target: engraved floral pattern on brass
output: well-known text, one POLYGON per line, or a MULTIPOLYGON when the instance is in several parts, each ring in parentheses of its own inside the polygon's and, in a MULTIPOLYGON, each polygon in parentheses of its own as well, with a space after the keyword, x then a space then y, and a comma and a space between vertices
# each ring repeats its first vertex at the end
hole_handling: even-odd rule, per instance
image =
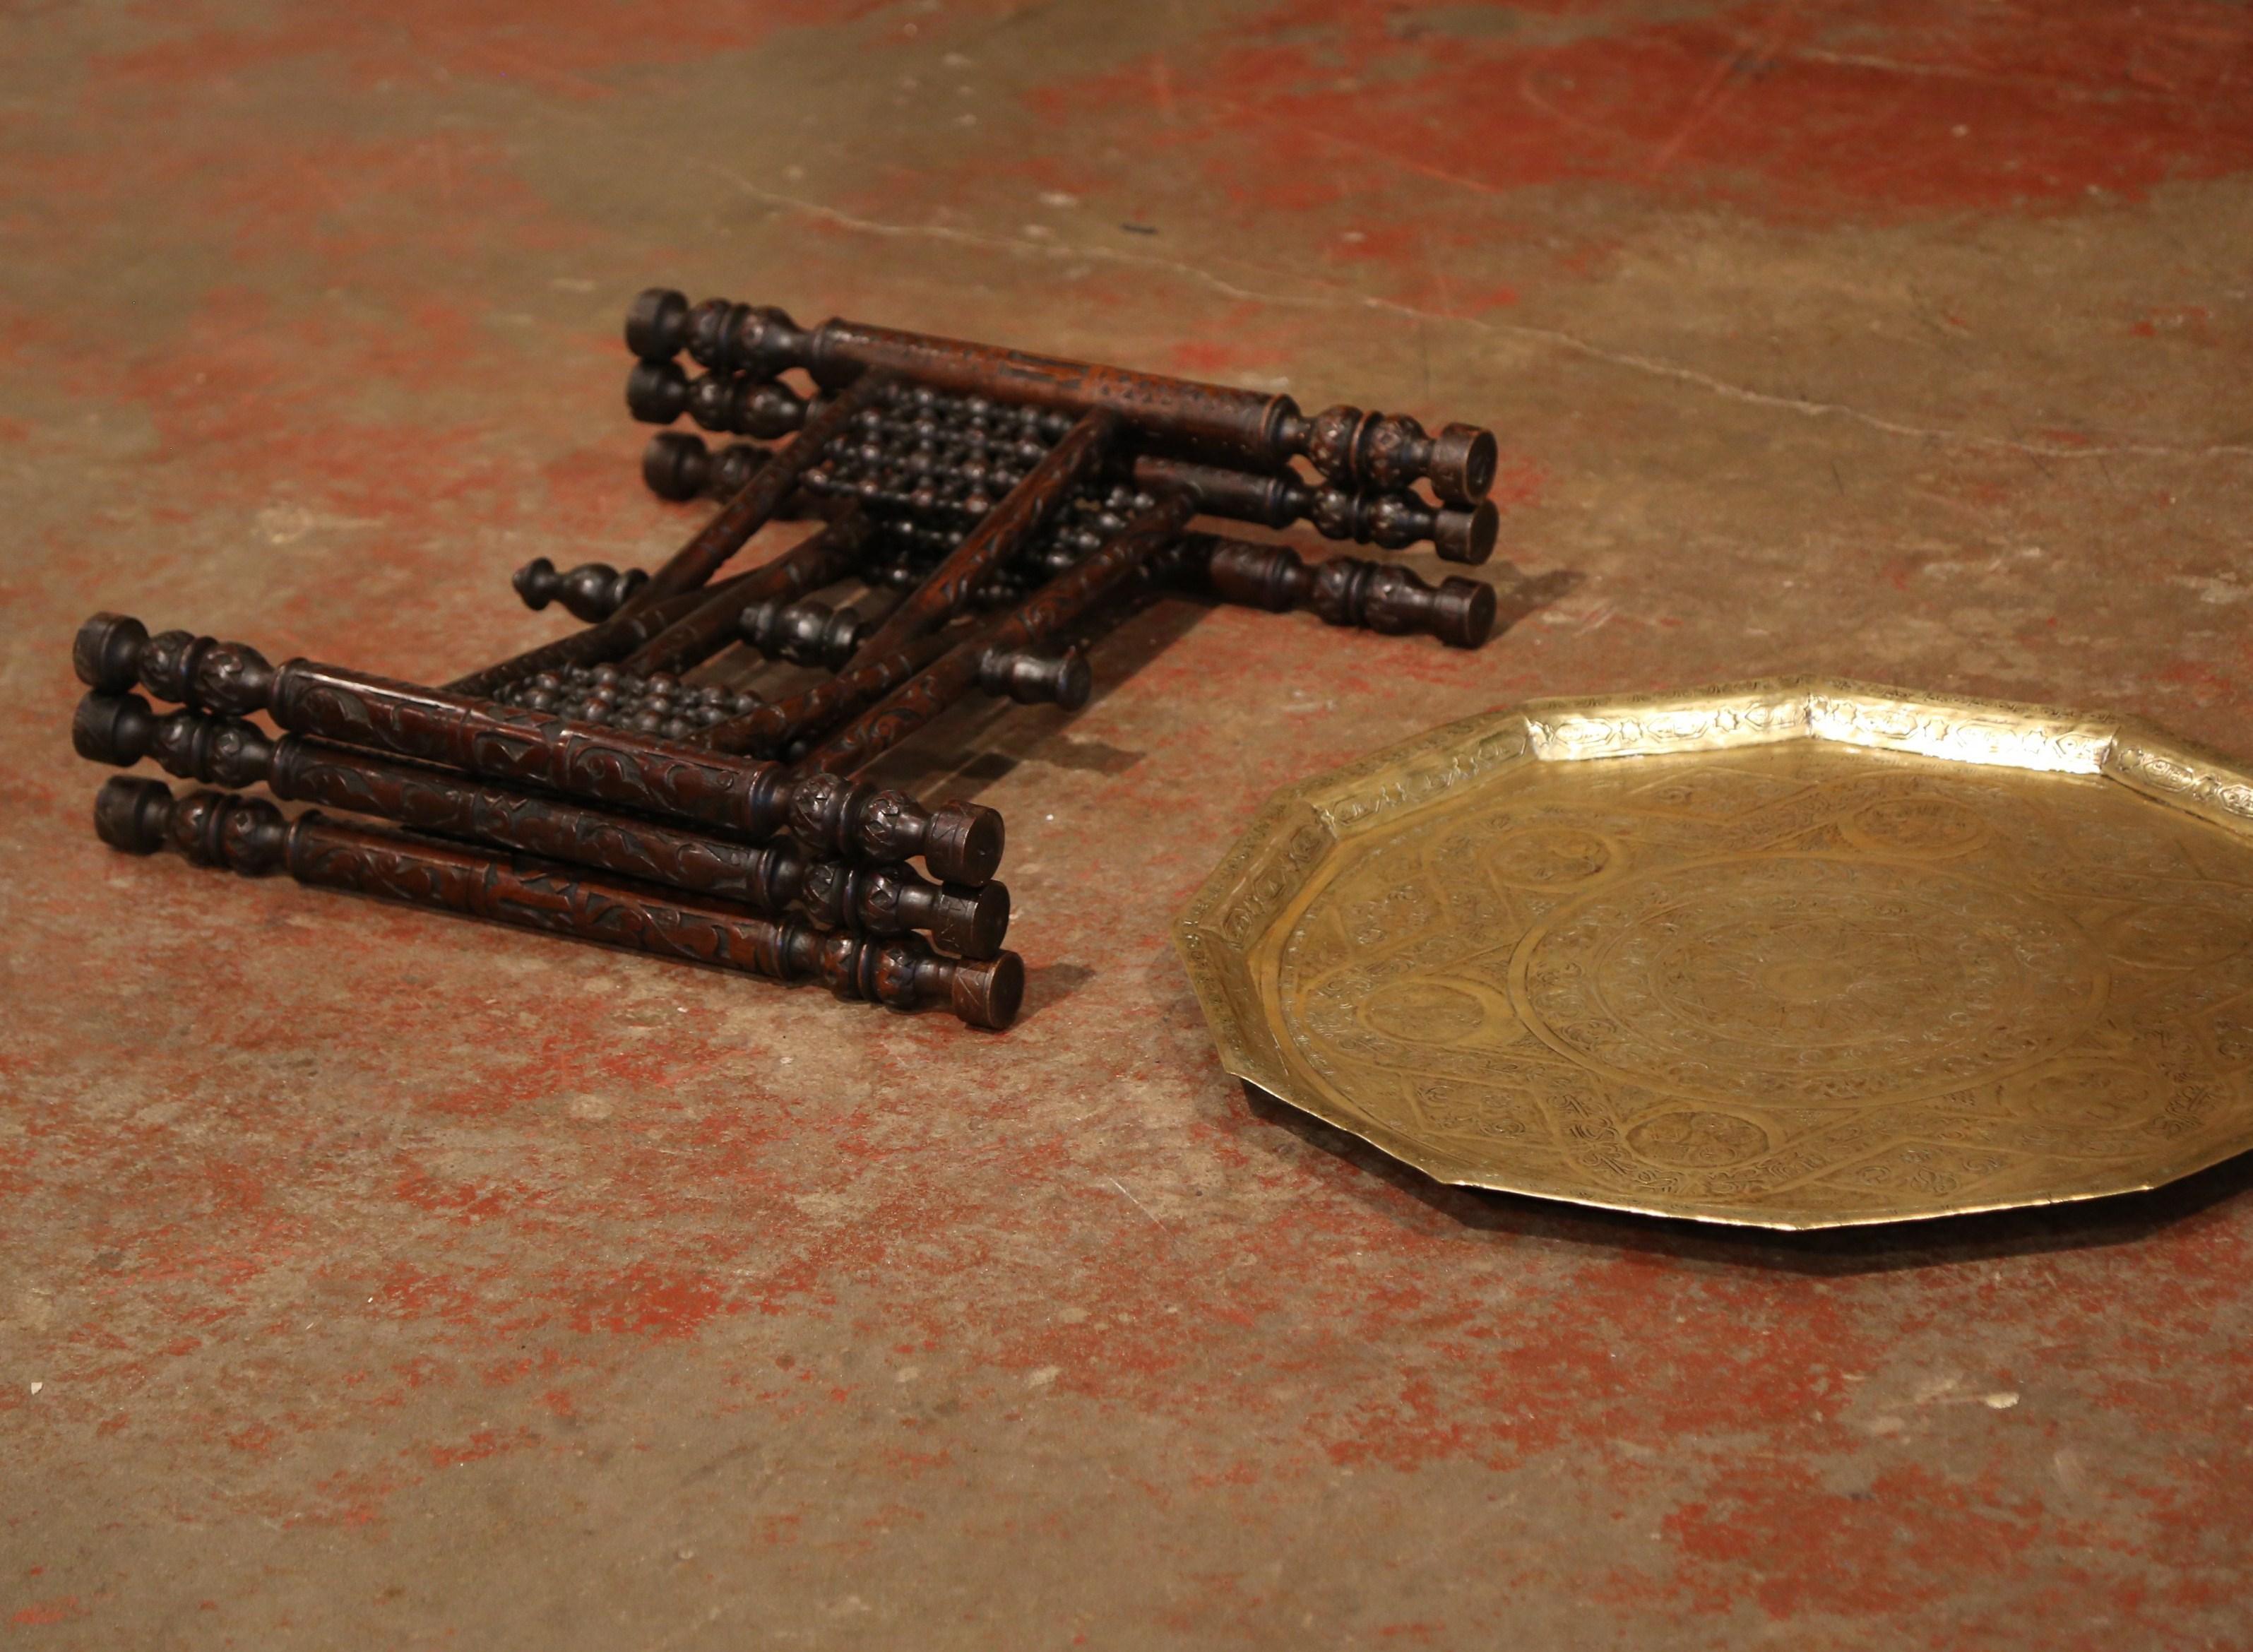
POLYGON ((1647 701, 1545 701, 1456 724, 1276 796, 1179 922, 1176 942, 1229 1070, 1445 1181, 1664 1215, 1792 1229, 1863 1223, 2096 1196, 2158 1185, 2253 1147, 2253 777, 2138 722, 1837 682, 1789 679, 1647 701))

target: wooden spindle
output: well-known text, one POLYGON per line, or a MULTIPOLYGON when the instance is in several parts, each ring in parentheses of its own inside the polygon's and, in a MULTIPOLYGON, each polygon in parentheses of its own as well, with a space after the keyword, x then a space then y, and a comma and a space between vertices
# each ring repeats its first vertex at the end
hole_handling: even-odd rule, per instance
POLYGON ((490 857, 468 849, 341 823, 311 811, 292 819, 264 800, 201 790, 177 798, 163 783, 121 776, 106 782, 94 805, 97 833, 111 847, 136 855, 170 850, 194 862, 255 877, 281 870, 304 885, 335 889, 785 981, 819 980, 841 997, 879 1002, 902 1011, 943 1005, 969 1025, 999 1031, 1011 1024, 1022 1002, 1025 971, 1015 953, 980 960, 940 958, 910 935, 882 939, 823 931, 798 918, 755 917, 534 860, 490 857))

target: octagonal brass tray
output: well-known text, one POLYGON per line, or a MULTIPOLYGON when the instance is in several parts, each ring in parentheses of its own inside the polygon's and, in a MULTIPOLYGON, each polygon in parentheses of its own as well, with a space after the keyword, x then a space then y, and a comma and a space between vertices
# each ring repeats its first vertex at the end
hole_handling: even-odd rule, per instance
POLYGON ((1444 1181, 1660 1215, 1790 1229, 1864 1223, 2077 1199, 2159 1185, 2253 1145, 2253 778, 2138 722, 1827 680, 1780 679, 1660 699, 1545 701, 1456 723, 1276 796, 1178 922, 1176 942, 1228 1070, 1444 1181))

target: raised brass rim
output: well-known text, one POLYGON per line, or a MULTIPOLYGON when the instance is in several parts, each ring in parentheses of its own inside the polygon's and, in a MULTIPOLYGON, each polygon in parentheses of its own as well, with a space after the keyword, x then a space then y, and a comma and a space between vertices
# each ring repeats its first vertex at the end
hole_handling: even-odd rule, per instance
POLYGON ((2108 1196, 2165 1185, 2253 1147, 2253 1131, 2236 1144, 2205 1147, 2139 1180, 2049 1197, 2016 1197, 1913 1211, 1796 1220, 1698 1211, 1530 1185, 1450 1154, 1441 1146, 1343 1111, 1297 1073, 1270 1026, 1258 977, 1261 951, 1332 849, 1423 808, 1450 801, 1522 764, 1611 761, 1813 741, 1974 765, 2103 778, 2241 837, 2253 839, 2253 773, 2140 719, 1908 690, 1841 679, 1796 677, 1756 680, 1673 694, 1538 700, 1447 724, 1272 795, 1175 924, 1175 944, 1227 1071, 1443 1181, 1647 1215, 1792 1230, 1920 1219, 2108 1196))

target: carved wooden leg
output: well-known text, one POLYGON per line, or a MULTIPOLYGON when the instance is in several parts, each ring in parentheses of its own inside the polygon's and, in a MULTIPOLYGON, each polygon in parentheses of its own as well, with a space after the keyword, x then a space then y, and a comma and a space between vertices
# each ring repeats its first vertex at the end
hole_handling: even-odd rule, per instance
POLYGON ((745 606, 737 615, 737 637, 746 646, 769 659, 834 671, 844 666, 862 641, 899 603, 897 595, 877 590, 842 609, 813 598, 790 603, 771 600, 745 606))
POLYGON ((273 739, 254 723, 181 710, 159 716, 138 695, 88 694, 73 719, 73 745, 81 757, 122 767, 151 756, 171 774, 233 789, 262 783, 280 799, 316 804, 733 902, 771 917, 798 903, 820 927, 883 936, 922 929, 945 950, 975 958, 998 956, 1008 923, 1009 894, 998 880, 970 890, 928 882, 901 864, 860 868, 810 858, 786 839, 753 847, 467 779, 442 770, 399 763, 293 734, 273 739))
POLYGON ((359 748, 415 758, 478 776, 624 807, 653 818, 710 826, 755 842, 785 830, 814 852, 882 864, 919 855, 941 880, 973 886, 988 881, 998 868, 1005 839, 1000 814, 981 805, 951 801, 929 811, 898 792, 843 784, 825 776, 793 777, 779 766, 297 659, 276 668, 254 649, 177 631, 151 637, 135 618, 105 614, 91 617, 74 639, 74 666, 87 686, 112 694, 139 686, 160 700, 235 716, 264 710, 283 728, 359 748))
POLYGON ((773 440, 802 429, 813 408, 786 384, 750 374, 722 370, 691 379, 675 361, 637 361, 629 374, 624 395, 630 414, 639 422, 669 425, 686 413, 704 429, 773 440))
POLYGON ((822 931, 798 919, 761 917, 664 896, 663 893, 580 875, 568 868, 533 861, 499 860, 453 847, 345 825, 310 812, 291 820, 269 802, 199 791, 177 800, 162 783, 118 777, 104 784, 94 807, 97 833, 111 847, 139 855, 170 848, 199 864, 226 867, 247 876, 285 870, 298 882, 787 981, 819 979, 842 998, 879 1001, 901 1011, 943 1004, 972 1026, 999 1030, 1011 1024, 1022 1002, 1024 971, 1014 952, 980 961, 940 958, 911 937, 877 940, 822 931))
POLYGON ((1337 405, 1309 416, 1290 398, 834 318, 806 328, 778 309, 713 300, 693 305, 679 292, 652 288, 638 298, 627 319, 626 343, 645 361, 665 362, 685 349, 702 366, 764 381, 791 369, 804 369, 824 387, 848 384, 863 373, 885 371, 935 389, 991 396, 1077 414, 1097 408, 1111 410, 1141 435, 1184 456, 1212 456, 1247 468, 1275 471, 1301 456, 1340 485, 1394 492, 1426 479, 1445 503, 1468 505, 1487 497, 1495 477, 1499 451, 1490 431, 1455 423, 1429 434, 1415 419, 1337 405))

